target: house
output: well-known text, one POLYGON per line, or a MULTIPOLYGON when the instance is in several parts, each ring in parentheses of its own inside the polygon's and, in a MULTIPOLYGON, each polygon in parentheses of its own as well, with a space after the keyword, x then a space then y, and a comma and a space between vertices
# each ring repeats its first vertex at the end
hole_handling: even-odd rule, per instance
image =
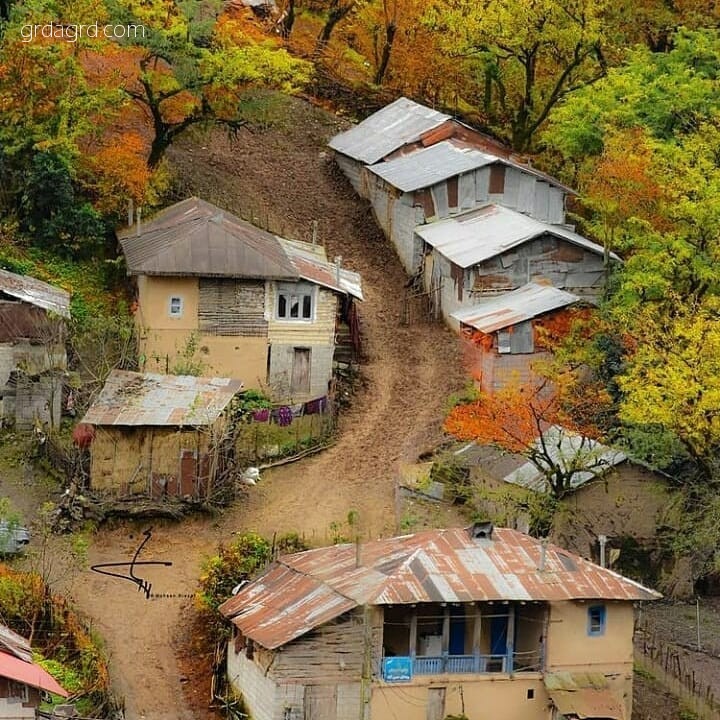
POLYGON ((413 234, 416 226, 489 203, 497 203, 551 224, 565 223, 565 197, 574 192, 552 177, 534 168, 502 144, 448 116, 402 97, 349 130, 332 138, 329 145, 339 166, 359 193, 371 202, 377 221, 395 248, 406 271, 411 275, 418 273, 421 258, 417 253, 413 234))
POLYGON ((658 593, 557 547, 510 529, 479 523, 467 529, 430 530, 388 539, 316 549, 279 558, 257 579, 242 586, 219 610, 234 626, 227 657, 228 678, 256 720, 357 720, 439 720, 462 713, 470 720, 480 720, 490 713, 498 720, 544 720, 565 717, 631 720, 634 602, 659 598, 658 593))
MULTIPOLYGON (((562 501, 563 509, 555 514, 552 536, 555 541, 584 556, 600 559, 599 535, 607 538, 608 556, 611 548, 624 552, 633 546, 633 552, 646 555, 656 552, 661 545, 658 529, 667 525, 663 517, 671 503, 671 486, 667 475, 633 458, 623 451, 603 444, 598 441, 557 426, 550 426, 543 435, 544 456, 564 472, 571 472, 570 491, 562 501)), ((471 443, 452 453, 452 462, 468 468, 470 482, 474 485, 491 491, 478 511, 524 530, 528 526, 524 511, 509 515, 507 504, 500 507, 491 492, 502 489, 543 493, 549 490, 545 476, 538 466, 529 461, 527 456, 508 452, 495 447, 471 443)), ((619 567, 632 567, 631 559, 620 554, 619 567)), ((537 459, 541 466, 550 467, 540 454, 537 459)), ((540 450, 541 440, 537 439, 534 443, 540 450)))
POLYGON ((539 360, 549 358, 553 342, 565 333, 573 320, 590 312, 587 304, 578 296, 550 285, 532 282, 501 295, 486 297, 471 307, 453 312, 450 318, 459 323, 463 344, 465 363, 480 390, 491 393, 513 381, 525 385, 533 380, 533 364, 539 360))
POLYGON ((228 414, 232 400, 242 391, 243 383, 233 379, 164 375, 113 370, 100 393, 81 422, 92 427, 90 486, 94 491, 116 496, 143 496, 161 499, 168 497, 185 497, 205 501, 233 481, 234 468, 226 461, 233 456, 225 445, 230 427, 228 414))
MULTIPOLYGON (((561 226, 550 225, 504 207, 491 204, 457 216, 415 228, 416 250, 422 260, 424 289, 434 292, 438 309, 450 324, 457 329, 459 321, 452 315, 458 310, 475 307, 485 297, 515 290, 533 281, 552 285, 594 303, 601 297, 606 271, 605 252, 603 247, 561 226)), ((619 257, 610 252, 609 260, 619 261, 619 257)))
POLYGON ((31 277, 0 270, 0 416, 3 422, 13 423, 20 428, 32 427, 35 422, 59 424, 61 411, 62 377, 67 365, 65 345, 65 321, 70 315, 70 296, 66 291, 31 277))
MULTIPOLYGON (((301 402, 326 395, 332 377, 336 335, 342 326, 357 328, 356 300, 362 300, 361 276, 328 261, 322 246, 280 238, 256 227, 211 204, 194 197, 167 208, 136 229, 128 229, 119 234, 129 274, 135 278, 137 289, 136 319, 140 337, 141 363, 143 370, 182 373, 189 365, 205 374, 245 378, 246 387, 263 389, 277 401, 301 402)), ((356 330, 354 336, 356 348, 360 338, 356 330)))
POLYGON ((39 717, 38 711, 41 701, 41 693, 51 693, 65 698, 68 694, 51 675, 33 660, 32 651, 28 641, 5 626, 0 624, 0 718, 7 720, 33 720, 39 717))

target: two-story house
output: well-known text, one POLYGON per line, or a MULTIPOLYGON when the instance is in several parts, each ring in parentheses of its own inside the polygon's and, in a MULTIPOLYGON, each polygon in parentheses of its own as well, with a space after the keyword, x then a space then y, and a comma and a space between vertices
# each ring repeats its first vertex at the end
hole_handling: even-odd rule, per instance
POLYGON ((449 715, 463 715, 472 720, 491 716, 499 720, 556 720, 567 717, 631 720, 634 602, 659 598, 658 593, 559 548, 510 529, 495 529, 487 522, 463 529, 429 530, 395 538, 316 549, 279 558, 261 577, 245 585, 219 609, 234 626, 227 659, 228 676, 255 720, 393 720, 442 720, 449 715))
POLYGON ((243 378, 246 388, 263 388, 276 400, 299 402, 326 395, 332 375, 337 325, 354 313, 353 301, 362 298, 360 275, 328 262, 323 246, 284 239, 266 232, 203 200, 193 197, 167 208, 137 228, 128 228, 119 234, 129 274, 135 278, 137 287, 136 319, 140 340, 141 365, 144 370, 177 374, 188 372, 187 363, 196 363, 201 374, 243 378))

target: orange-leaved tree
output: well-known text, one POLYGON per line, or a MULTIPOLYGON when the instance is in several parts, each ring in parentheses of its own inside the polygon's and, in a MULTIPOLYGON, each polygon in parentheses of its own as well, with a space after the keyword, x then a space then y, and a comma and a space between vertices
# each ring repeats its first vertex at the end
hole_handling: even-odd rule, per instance
POLYGON ((535 383, 511 383, 492 394, 483 394, 472 403, 455 407, 446 419, 445 430, 460 439, 495 446, 504 451, 524 456, 538 471, 544 482, 545 490, 559 500, 578 483, 584 472, 598 477, 607 470, 609 465, 606 449, 597 442, 598 429, 589 420, 586 406, 601 406, 609 402, 607 394, 599 385, 580 383, 575 376, 561 375, 551 381, 547 380, 535 383))

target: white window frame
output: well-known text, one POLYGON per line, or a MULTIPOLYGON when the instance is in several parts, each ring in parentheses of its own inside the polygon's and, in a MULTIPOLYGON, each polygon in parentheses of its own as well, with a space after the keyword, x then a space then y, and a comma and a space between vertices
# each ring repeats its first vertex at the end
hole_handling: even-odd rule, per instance
POLYGON ((310 323, 314 322, 316 309, 317 297, 316 287, 309 283, 301 282, 296 283, 278 283, 276 287, 276 296, 274 312, 275 319, 281 322, 298 323, 310 323), (300 298, 299 303, 299 311, 302 311, 304 304, 302 298, 306 297, 310 297, 310 313, 309 317, 304 317, 300 315, 297 317, 290 317, 289 314, 293 296, 300 298), (283 296, 286 298, 286 316, 280 314, 280 303, 283 296))
POLYGON ((169 317, 174 318, 178 318, 182 317, 184 308, 184 301, 182 296, 173 295, 169 297, 168 304, 168 313, 169 317), (178 301, 178 311, 176 312, 173 311, 174 301, 178 301))

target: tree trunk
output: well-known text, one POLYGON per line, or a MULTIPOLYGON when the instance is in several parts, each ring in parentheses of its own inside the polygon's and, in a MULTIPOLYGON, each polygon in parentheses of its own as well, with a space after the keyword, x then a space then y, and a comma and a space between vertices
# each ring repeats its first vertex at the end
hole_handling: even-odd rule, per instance
POLYGON ((282 38, 286 40, 290 37, 295 21, 295 0, 289 0, 288 5, 278 23, 278 31, 282 38))
POLYGON ((374 82, 377 85, 382 84, 389 62, 397 28, 394 22, 386 26, 386 36, 382 51, 381 58, 375 75, 374 82))
POLYGON ((354 1, 345 6, 333 7, 330 11, 327 20, 318 38, 315 50, 316 55, 322 51, 327 45, 336 25, 348 14, 354 6, 354 1))

